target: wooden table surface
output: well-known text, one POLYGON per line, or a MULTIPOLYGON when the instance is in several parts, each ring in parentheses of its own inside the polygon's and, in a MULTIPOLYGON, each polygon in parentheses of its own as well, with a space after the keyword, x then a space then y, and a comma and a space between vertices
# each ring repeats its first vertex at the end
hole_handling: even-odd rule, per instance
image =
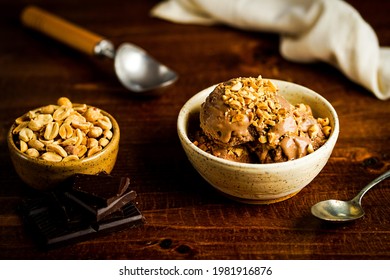
MULTIPOLYGON (((368 91, 350 81, 335 69, 323 63, 301 64, 285 61, 278 52, 278 34, 246 32, 223 26, 207 27, 175 24, 150 17, 150 10, 158 0, 115 1, 3 1, 0 10, 0 125, 0 259, 390 259, 390 179, 370 191, 362 200, 366 214, 362 219, 346 224, 327 224, 313 217, 309 208, 318 201, 331 198, 350 199, 367 183, 390 168, 390 101, 379 101, 368 91), (176 131, 176 121, 179 110, 187 100, 199 91, 213 84, 238 76, 259 76, 292 81, 317 91, 332 103, 339 115, 341 130, 339 138, 329 162, 312 183, 291 199, 273 205, 251 205, 241 204, 223 197, 199 176, 189 163, 180 145, 176 131), (6 143, 6 134, 14 119, 31 109, 53 103, 62 95, 78 103, 92 104, 109 112, 118 120, 121 130, 120 150, 113 175, 132 177, 131 187, 138 193, 137 203, 146 220, 143 226, 118 232, 91 240, 47 251, 39 250, 26 230, 16 209, 21 200, 29 195, 30 190, 18 177, 11 164, 6 143), (179 73, 181 79, 162 96, 150 98, 135 97, 121 86, 114 75, 112 62, 89 57, 25 27, 20 24, 19 17, 22 8, 31 2, 110 39, 117 45, 123 42, 131 42, 139 45, 179 73)), ((390 2, 375 0, 368 1, 350 1, 375 30, 382 45, 390 45, 390 2)))

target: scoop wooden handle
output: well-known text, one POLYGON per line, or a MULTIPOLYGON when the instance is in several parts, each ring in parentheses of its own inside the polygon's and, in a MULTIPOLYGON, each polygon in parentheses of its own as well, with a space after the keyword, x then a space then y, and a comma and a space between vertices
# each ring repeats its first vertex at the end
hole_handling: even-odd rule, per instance
POLYGON ((104 39, 104 38, 80 27, 61 18, 35 6, 28 6, 22 11, 21 20, 24 25, 30 27, 74 48, 90 55, 95 55, 95 46, 104 39))

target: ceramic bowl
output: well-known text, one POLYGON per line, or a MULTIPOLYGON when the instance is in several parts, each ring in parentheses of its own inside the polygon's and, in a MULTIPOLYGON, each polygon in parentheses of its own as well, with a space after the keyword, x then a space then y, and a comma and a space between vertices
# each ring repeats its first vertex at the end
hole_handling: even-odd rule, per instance
POLYGON ((102 110, 101 111, 102 114, 110 119, 112 124, 112 129, 113 135, 108 145, 104 147, 101 151, 91 156, 79 160, 63 162, 52 162, 31 157, 21 152, 15 144, 12 132, 15 126, 15 123, 10 129, 7 136, 7 141, 11 160, 16 171, 20 178, 29 186, 39 190, 50 190, 55 188, 62 182, 73 175, 78 173, 83 174, 96 174, 102 172, 110 173, 114 167, 116 161, 119 148, 120 130, 117 121, 108 113, 102 110))
POLYGON ((328 117, 333 128, 330 136, 326 143, 314 152, 301 158, 287 162, 262 164, 240 163, 222 159, 205 152, 192 143, 188 136, 190 123, 196 121, 198 128, 200 107, 210 93, 214 89, 215 85, 201 91, 188 100, 182 108, 178 116, 177 125, 178 135, 183 148, 189 160, 193 166, 204 179, 220 192, 229 197, 245 203, 256 204, 269 204, 285 200, 295 195, 312 181, 320 172, 327 162, 337 141, 339 130, 339 121, 336 111, 329 102, 320 95, 312 90, 296 84, 284 81, 270 79, 279 89, 279 93, 287 99, 291 104, 304 103, 310 105, 315 117, 328 117))

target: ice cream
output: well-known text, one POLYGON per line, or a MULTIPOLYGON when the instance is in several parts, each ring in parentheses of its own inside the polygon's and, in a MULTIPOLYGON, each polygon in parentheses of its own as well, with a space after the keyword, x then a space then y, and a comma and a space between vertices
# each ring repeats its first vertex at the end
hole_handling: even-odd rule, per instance
POLYGON ((200 129, 195 133, 193 141, 199 148, 216 156, 230 160, 249 163, 267 163, 280 162, 297 159, 313 152, 325 143, 331 131, 331 127, 328 118, 314 118, 310 106, 303 104, 291 104, 279 94, 277 88, 271 81, 263 79, 260 75, 258 78, 236 78, 220 84, 213 90, 202 105, 200 112, 200 129))

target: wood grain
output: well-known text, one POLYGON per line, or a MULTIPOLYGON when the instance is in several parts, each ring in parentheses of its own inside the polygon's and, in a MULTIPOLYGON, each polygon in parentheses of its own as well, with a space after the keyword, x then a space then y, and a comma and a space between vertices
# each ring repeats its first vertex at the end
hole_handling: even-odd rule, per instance
MULTIPOLYGON (((149 10, 159 1, 82 1, 55 1, 41 0, 39 6, 68 20, 110 39, 117 45, 123 42, 131 42, 139 45, 178 72, 181 79, 162 96, 154 98, 141 98, 133 96, 119 84, 114 74, 112 62, 89 57, 38 33, 23 27, 19 20, 20 12, 30 1, 4 1, 0 10, 2 42, 0 46, 0 87, 1 91, 0 116, 0 259, 390 259, 390 180, 385 181, 370 191, 363 200, 366 217, 352 223, 329 225, 311 216, 309 207, 320 200, 331 198, 350 199, 367 183, 390 168, 390 106, 389 101, 378 101, 372 94, 348 80, 337 70, 323 63, 299 64, 283 60, 278 51, 279 40, 277 34, 245 32, 222 26, 209 27, 173 24, 149 16, 149 10), (176 119, 181 106, 198 91, 218 82, 239 76, 259 76, 293 81, 316 90, 331 102, 339 114, 341 129, 339 139, 329 162, 312 183, 293 198, 277 204, 260 206, 240 204, 223 197, 202 179, 190 165, 179 143, 176 132, 176 119), (67 96, 74 102, 92 104, 109 112, 117 119, 121 128, 120 152, 113 174, 131 177, 131 185, 138 194, 138 206, 146 218, 145 226, 114 233, 106 236, 48 251, 39 250, 24 227, 16 209, 21 200, 32 192, 18 178, 10 162, 5 137, 14 119, 30 109, 55 102, 60 96, 67 96)), ((390 20, 386 12, 390 9, 390 2, 376 0, 368 1, 349 1, 374 28, 382 45, 390 45, 390 20)))

